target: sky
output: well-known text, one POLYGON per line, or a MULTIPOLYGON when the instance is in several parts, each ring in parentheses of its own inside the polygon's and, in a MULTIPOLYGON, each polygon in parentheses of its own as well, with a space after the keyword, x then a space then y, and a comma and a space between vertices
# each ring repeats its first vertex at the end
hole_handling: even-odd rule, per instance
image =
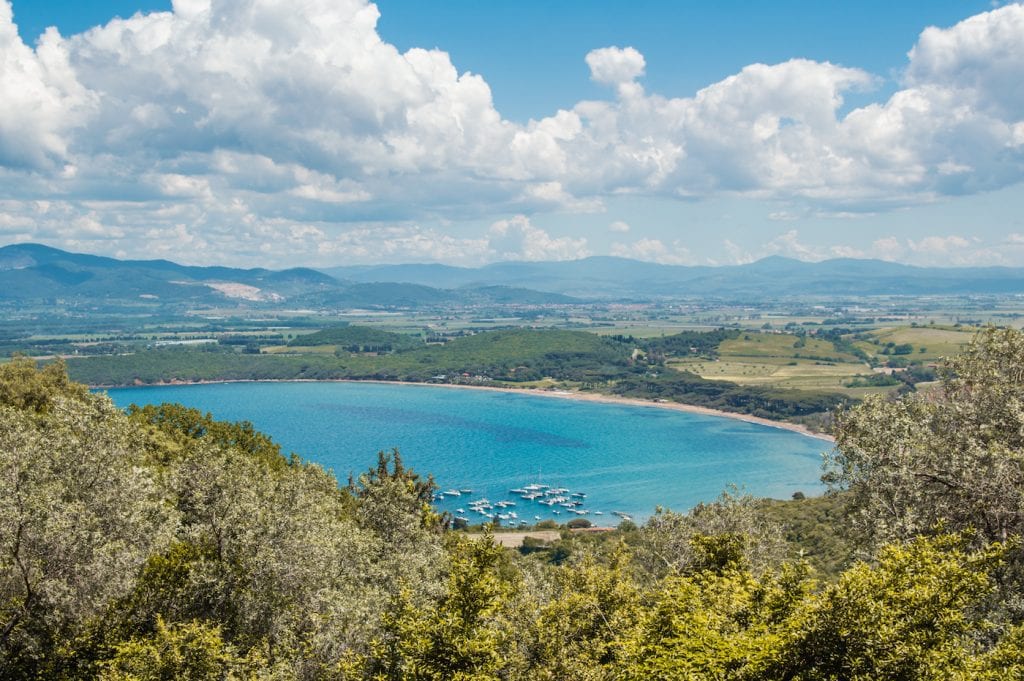
POLYGON ((502 2, 386 0, 103 0, 0 0, 0 245, 28 241, 115 257, 171 259, 183 263, 273 267, 415 262, 476 266, 500 260, 551 260, 613 255, 671 264, 738 264, 774 254, 809 260, 851 256, 941 266, 1024 265, 1024 29, 1024 6, 969 0, 918 2, 697 2, 579 0, 502 2))

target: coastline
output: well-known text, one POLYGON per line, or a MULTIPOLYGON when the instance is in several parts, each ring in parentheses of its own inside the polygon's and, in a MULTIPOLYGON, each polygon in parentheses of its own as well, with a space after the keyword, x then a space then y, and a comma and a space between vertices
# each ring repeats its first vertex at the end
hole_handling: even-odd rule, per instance
POLYGON ((303 382, 320 383, 368 383, 392 385, 447 388, 499 392, 600 403, 663 409, 708 416, 723 417, 790 431, 809 437, 832 443, 836 440, 829 435, 812 431, 801 424, 772 420, 750 415, 675 402, 661 402, 597 393, 587 393, 576 391, 439 383, 430 383, 365 379, 227 379, 223 380, 176 381, 154 384, 102 386, 90 386, 90 389, 104 390, 120 388, 159 387, 237 383, 299 383, 303 382))

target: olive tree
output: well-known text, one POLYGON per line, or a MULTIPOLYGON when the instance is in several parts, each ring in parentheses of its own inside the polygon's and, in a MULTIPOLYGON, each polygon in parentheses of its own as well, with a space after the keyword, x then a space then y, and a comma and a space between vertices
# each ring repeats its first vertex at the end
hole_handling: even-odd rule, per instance
POLYGON ((11 678, 38 672, 49 652, 59 649, 78 633, 83 624, 102 611, 108 602, 129 592, 138 570, 152 551, 162 549, 172 537, 175 516, 152 473, 141 464, 136 432, 126 417, 104 396, 48 394, 43 412, 34 410, 38 403, 0 406, 0 677, 11 678))
POLYGON ((962 355, 948 362, 939 387, 893 400, 875 396, 838 416, 837 447, 831 455, 826 480, 835 488, 849 491, 852 513, 850 519, 856 534, 870 547, 928 532, 940 524, 948 530, 976 529, 979 541, 1003 541, 1024 531, 1024 333, 1010 329, 990 328, 980 333, 962 355))

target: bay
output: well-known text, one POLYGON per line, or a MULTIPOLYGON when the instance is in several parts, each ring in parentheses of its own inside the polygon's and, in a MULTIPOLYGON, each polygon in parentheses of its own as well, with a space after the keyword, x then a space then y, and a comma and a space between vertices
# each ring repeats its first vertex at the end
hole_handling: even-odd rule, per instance
POLYGON ((124 388, 107 391, 117 405, 175 402, 211 413, 217 420, 248 421, 282 445, 283 450, 333 470, 341 482, 375 464, 377 451, 399 448, 405 464, 423 475, 432 474, 442 490, 473 490, 441 499, 438 506, 455 514, 461 508, 473 523, 486 519, 470 511, 469 502, 481 499, 515 501, 503 511, 517 514, 505 524, 551 518, 563 523, 574 517, 573 509, 524 500, 509 491, 535 482, 586 494, 585 502, 574 509, 590 511, 586 517, 596 524, 617 525, 616 510, 642 522, 659 506, 684 511, 703 501, 711 501, 731 484, 759 497, 788 498, 797 490, 809 495, 820 493, 820 457, 831 443, 782 429, 721 417, 685 413, 661 408, 589 402, 501 392, 455 389, 432 386, 361 383, 267 382, 124 388))

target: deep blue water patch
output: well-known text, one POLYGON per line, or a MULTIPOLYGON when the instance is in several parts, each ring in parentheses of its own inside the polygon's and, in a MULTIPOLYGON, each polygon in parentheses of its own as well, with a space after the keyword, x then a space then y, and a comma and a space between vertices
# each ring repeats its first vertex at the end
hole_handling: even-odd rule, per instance
POLYGON ((431 472, 443 490, 474 490, 441 500, 440 507, 455 512, 461 508, 474 523, 484 518, 469 511, 469 502, 483 498, 517 502, 503 511, 517 514, 507 522, 553 518, 563 522, 574 517, 571 509, 525 501, 508 490, 536 482, 587 494, 584 504, 575 508, 591 511, 587 518, 600 524, 617 524, 613 511, 622 511, 641 521, 661 506, 683 511, 700 502, 712 500, 731 484, 761 497, 788 498, 795 490, 814 495, 823 489, 819 480, 821 456, 829 443, 781 429, 726 418, 677 412, 659 408, 565 400, 539 396, 412 385, 288 382, 282 383, 243 383, 110 389, 110 397, 119 405, 176 402, 212 413, 217 419, 250 421, 281 444, 284 450, 331 468, 342 481, 373 466, 378 451, 400 448, 405 463, 424 475, 431 472))

